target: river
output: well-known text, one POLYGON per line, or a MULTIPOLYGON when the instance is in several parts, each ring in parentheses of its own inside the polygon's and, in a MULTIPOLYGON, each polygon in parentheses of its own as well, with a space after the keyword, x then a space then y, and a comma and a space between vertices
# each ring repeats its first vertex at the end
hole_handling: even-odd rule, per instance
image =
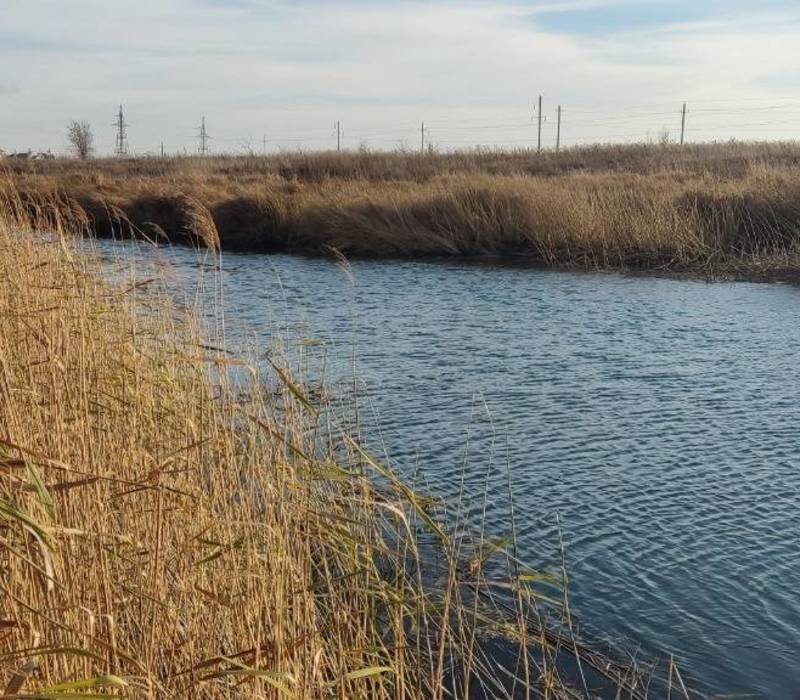
MULTIPOLYGON (((305 350, 313 362, 322 362, 331 387, 351 387, 354 370, 359 382, 359 408, 394 464, 444 498, 455 499, 464 482, 473 517, 479 517, 487 484, 487 529, 501 537, 511 531, 507 475, 510 471, 520 557, 543 567, 560 557, 555 513, 561 522, 574 611, 586 632, 638 651, 643 658, 673 653, 685 675, 705 691, 776 698, 800 696, 800 288, 777 284, 729 283, 525 269, 489 264, 353 261, 348 268, 330 259, 226 253, 223 259, 227 337, 268 349, 277 333, 291 340, 321 341, 305 350)), ((162 251, 177 289, 193 290, 200 266, 198 254, 185 247, 162 251)), ((153 256, 141 247, 105 241, 97 245, 112 257, 153 256)))

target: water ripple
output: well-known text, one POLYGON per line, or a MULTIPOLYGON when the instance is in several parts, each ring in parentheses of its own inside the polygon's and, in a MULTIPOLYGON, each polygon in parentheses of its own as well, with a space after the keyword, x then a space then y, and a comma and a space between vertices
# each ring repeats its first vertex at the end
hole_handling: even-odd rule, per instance
MULTIPOLYGON (((402 469, 420 467, 430 488, 455 501, 463 484, 468 515, 480 518, 487 479, 489 528, 500 536, 510 531, 506 468, 512 476, 521 554, 533 564, 558 560, 555 511, 561 516, 576 611, 585 628, 637 644, 647 653, 676 655, 687 673, 714 691, 772 697, 796 697, 800 686, 800 370, 799 289, 779 285, 729 284, 453 265, 353 262, 353 286, 332 262, 288 257, 229 254, 225 285, 228 331, 269 344, 276 330, 329 340, 324 350, 329 383, 352 386, 352 356, 367 392, 361 399, 379 413, 382 442, 402 469)), ((196 273, 194 253, 177 249, 168 255, 188 285, 196 273)))

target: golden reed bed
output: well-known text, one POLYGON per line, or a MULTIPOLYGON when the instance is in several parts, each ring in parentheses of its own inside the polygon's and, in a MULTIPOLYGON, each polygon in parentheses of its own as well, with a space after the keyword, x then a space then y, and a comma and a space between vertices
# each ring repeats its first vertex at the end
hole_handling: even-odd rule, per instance
POLYGON ((84 213, 97 235, 204 240, 195 227, 199 209, 213 222, 223 249, 325 253, 334 248, 348 256, 426 257, 469 256, 504 256, 553 267, 655 270, 721 275, 795 279, 800 268, 800 147, 795 144, 727 144, 696 146, 613 146, 576 149, 553 153, 475 151, 451 154, 372 153, 327 153, 229 157, 78 161, 62 160, 16 164, 10 174, 28 206, 59 198, 67 210, 84 213))

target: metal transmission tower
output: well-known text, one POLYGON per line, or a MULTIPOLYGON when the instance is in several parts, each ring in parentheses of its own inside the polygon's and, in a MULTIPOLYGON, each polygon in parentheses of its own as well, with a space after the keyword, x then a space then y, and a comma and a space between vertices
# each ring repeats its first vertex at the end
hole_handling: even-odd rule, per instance
POLYGON ((116 127, 117 131, 115 147, 115 155, 118 157, 125 157, 128 153, 128 145, 126 129, 128 125, 124 120, 122 104, 120 105, 118 114, 114 126, 116 127))
POLYGON ((199 130, 199 151, 201 155, 206 155, 208 150, 207 141, 211 138, 208 134, 206 128, 204 115, 201 119, 201 124, 199 130))

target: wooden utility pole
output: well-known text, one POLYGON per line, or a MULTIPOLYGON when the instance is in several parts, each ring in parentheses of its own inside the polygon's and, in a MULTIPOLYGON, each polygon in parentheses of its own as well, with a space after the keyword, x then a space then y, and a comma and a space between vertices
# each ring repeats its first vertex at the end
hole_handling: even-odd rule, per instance
POLYGON ((163 140, 160 145, 160 153, 162 159, 164 156, 164 147, 163 140))
POLYGON ((683 103, 682 112, 681 129, 680 144, 682 145, 684 144, 685 126, 687 107, 685 102, 683 103))
POLYGON ((424 155, 424 138, 425 132, 424 121, 422 121, 421 124, 421 132, 420 130, 421 136, 421 148, 420 153, 424 155))
POLYGON ((558 105, 557 110, 557 128, 556 149, 557 153, 560 148, 560 140, 561 118, 561 114, 562 110, 561 105, 558 105))
POLYGON ((264 155, 266 155, 267 149, 267 139, 266 135, 263 135, 262 140, 262 150, 264 155))
POLYGON ((542 120, 542 96, 540 95, 538 99, 538 133, 537 152, 541 152, 541 142, 542 120))
POLYGON ((337 152, 340 152, 340 122, 338 119, 336 122, 337 144, 337 152))

